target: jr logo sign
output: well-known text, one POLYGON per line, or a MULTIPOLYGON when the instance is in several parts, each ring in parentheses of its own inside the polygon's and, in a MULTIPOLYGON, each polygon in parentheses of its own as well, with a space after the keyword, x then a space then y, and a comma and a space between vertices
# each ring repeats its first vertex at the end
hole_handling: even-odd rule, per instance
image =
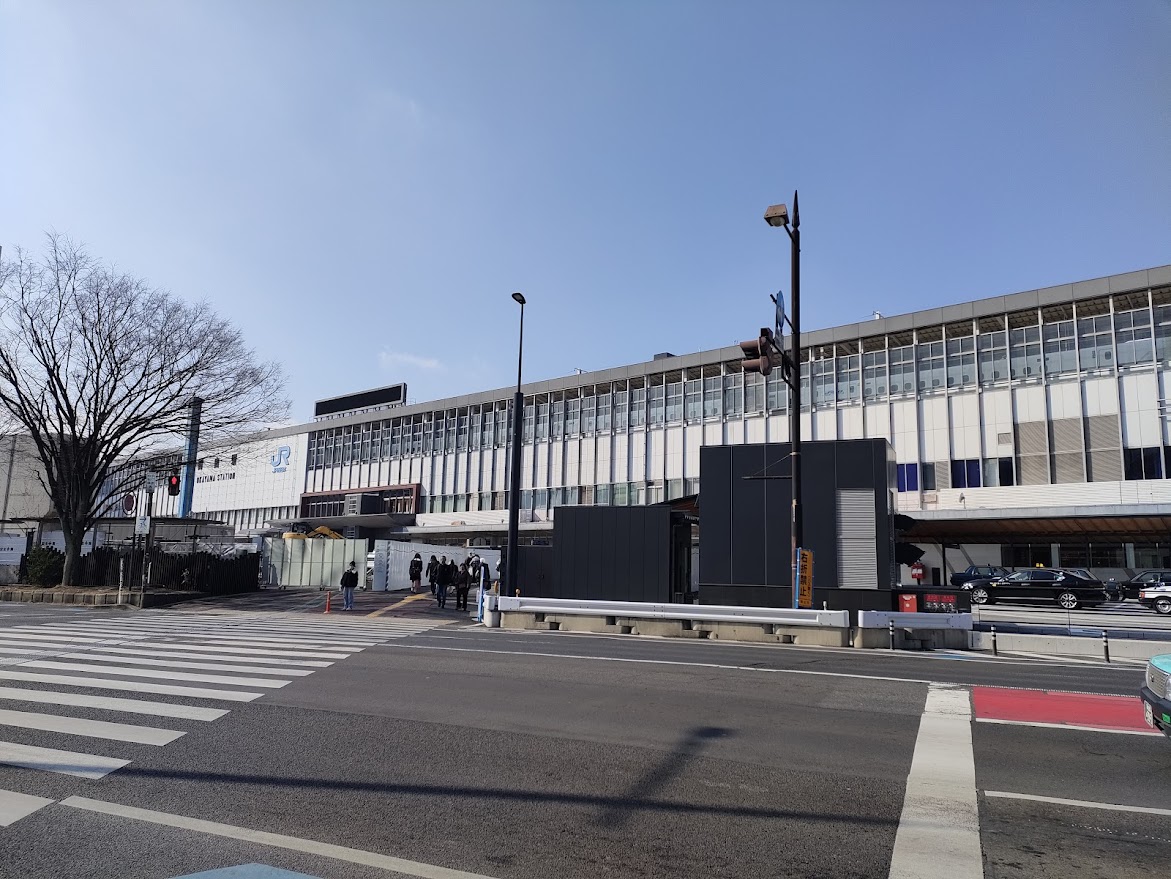
POLYGON ((286 471, 290 462, 291 454, 291 448, 288 446, 280 446, 270 458, 273 473, 282 473, 286 471))

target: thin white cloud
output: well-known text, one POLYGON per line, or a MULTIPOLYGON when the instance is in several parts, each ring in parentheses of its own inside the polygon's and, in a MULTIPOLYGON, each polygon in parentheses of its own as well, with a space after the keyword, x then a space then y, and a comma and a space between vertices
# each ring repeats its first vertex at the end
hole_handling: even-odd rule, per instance
POLYGON ((441 368, 441 363, 437 358, 424 357, 405 352, 393 352, 384 350, 379 353, 379 362, 384 369, 403 365, 425 370, 436 370, 441 368))

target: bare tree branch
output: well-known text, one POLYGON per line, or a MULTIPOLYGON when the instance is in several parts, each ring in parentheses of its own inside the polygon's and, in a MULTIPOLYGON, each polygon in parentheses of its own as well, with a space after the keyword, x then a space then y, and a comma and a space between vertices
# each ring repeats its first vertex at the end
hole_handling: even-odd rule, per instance
POLYGON ((280 419, 288 411, 278 364, 258 361, 238 330, 204 303, 189 303, 96 261, 67 237, 49 232, 45 253, 39 262, 17 247, 15 260, 0 261, 0 412, 31 438, 43 466, 43 483, 59 516, 67 548, 64 583, 72 583, 83 535, 114 493, 143 480, 143 462, 176 446, 185 428, 191 399, 203 399, 201 434, 210 444, 280 419))

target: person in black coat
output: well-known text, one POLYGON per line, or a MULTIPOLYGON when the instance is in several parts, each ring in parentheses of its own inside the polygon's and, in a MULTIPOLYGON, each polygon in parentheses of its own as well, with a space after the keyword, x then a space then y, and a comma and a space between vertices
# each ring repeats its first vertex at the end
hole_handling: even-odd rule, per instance
POLYGON ((456 610, 468 610, 468 597, 470 585, 470 575, 467 563, 461 563, 455 577, 455 583, 457 603, 456 610))
POLYGON ((437 606, 441 608, 445 608, 447 597, 447 591, 454 579, 455 573, 455 567, 454 563, 448 562, 446 556, 442 556, 436 574, 436 590, 437 606))
POLYGON ((437 574, 439 564, 434 555, 432 555, 426 569, 430 587, 432 594, 436 594, 437 574))
POLYGON ((421 557, 419 553, 415 554, 409 565, 409 578, 411 585, 411 592, 414 593, 421 591, 421 578, 423 567, 421 557))

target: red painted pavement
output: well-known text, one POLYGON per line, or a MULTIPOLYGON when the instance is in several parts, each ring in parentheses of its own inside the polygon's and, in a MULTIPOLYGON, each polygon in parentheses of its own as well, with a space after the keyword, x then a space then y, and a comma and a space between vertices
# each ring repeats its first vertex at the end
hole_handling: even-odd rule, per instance
POLYGON ((976 719, 991 719, 1035 723, 1048 723, 1122 730, 1151 731, 1145 722, 1141 700, 1136 697, 1094 695, 1033 690, 1006 689, 989 687, 972 687, 972 694, 976 719))

